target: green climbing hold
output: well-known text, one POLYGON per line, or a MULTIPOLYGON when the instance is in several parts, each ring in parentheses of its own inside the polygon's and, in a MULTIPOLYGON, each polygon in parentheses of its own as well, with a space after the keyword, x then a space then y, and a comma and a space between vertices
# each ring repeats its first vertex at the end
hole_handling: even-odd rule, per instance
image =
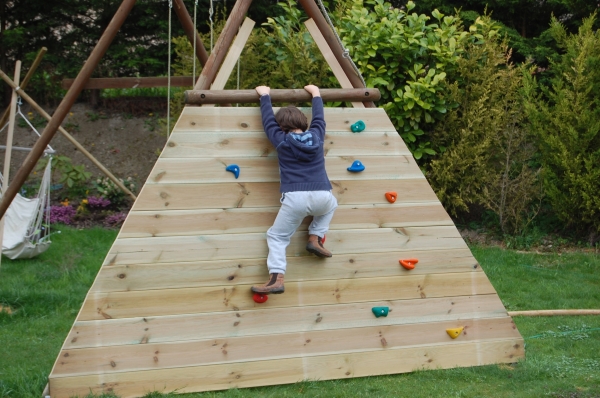
POLYGON ((352 132, 357 133, 364 131, 366 127, 365 123, 361 120, 358 120, 357 122, 351 125, 351 128, 352 132))
POLYGON ((387 317, 387 316, 389 312, 389 307, 372 307, 372 311, 374 315, 378 318, 384 316, 382 317, 387 317))

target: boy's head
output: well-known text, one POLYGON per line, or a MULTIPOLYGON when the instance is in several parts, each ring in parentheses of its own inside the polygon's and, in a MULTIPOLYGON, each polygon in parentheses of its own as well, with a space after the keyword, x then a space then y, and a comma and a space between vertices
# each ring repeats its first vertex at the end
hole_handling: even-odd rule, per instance
POLYGON ((276 121, 279 125, 282 130, 287 133, 294 130, 299 129, 305 132, 308 128, 308 122, 306 117, 299 109, 294 106, 290 105, 290 106, 280 108, 280 110, 276 113, 275 117, 276 121))

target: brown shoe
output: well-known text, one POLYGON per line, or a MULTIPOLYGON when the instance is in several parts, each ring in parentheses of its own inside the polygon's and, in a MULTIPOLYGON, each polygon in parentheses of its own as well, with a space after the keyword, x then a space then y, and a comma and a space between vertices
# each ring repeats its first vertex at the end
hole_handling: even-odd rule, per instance
POLYGON ((270 274, 270 278, 268 282, 262 285, 257 285, 252 287, 251 291, 255 293, 270 294, 279 294, 284 293, 284 274, 278 273, 270 274))
POLYGON ((307 242, 306 249, 307 251, 314 254, 319 257, 323 258, 328 257, 332 257, 332 253, 323 247, 322 238, 316 235, 309 235, 308 244, 307 242))

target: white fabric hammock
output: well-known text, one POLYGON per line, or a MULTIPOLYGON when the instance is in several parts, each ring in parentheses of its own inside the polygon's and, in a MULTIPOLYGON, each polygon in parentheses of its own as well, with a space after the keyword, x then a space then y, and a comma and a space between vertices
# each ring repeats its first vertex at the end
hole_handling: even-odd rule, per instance
MULTIPOLYGON (((49 216, 50 201, 51 167, 52 160, 51 156, 44 171, 37 198, 29 199, 17 194, 7 210, 4 217, 5 224, 2 245, 2 254, 11 259, 30 258, 34 257, 42 253, 48 249, 50 245, 49 216)), ((0 173, 0 182, 2 182, 2 176, 0 173)))

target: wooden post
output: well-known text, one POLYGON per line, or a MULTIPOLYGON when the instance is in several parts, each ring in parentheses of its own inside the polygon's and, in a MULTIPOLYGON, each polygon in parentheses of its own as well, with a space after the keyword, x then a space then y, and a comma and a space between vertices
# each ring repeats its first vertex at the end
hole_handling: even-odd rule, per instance
MULTIPOLYGON (((124 192, 134 200, 136 200, 136 196, 124 186, 124 184, 120 181, 107 169, 90 153, 69 133, 60 125, 57 130, 68 140, 84 155, 95 165, 99 168, 101 172, 107 176, 112 181, 124 192)), ((24 91, 20 88, 1 70, 0 71, 0 78, 6 82, 10 86, 27 102, 41 115, 49 121, 53 118, 24 91)))
MULTIPOLYGON (((309 17, 313 19, 335 56, 354 88, 361 88, 365 87, 360 78, 357 74, 349 60, 343 56, 344 51, 318 7, 314 1, 315 0, 299 0, 300 3, 309 17)), ((375 107, 374 102, 364 102, 365 106, 371 108, 375 107)))
POLYGON ((208 54, 194 24, 192 19, 189 14, 182 0, 174 0, 174 9, 193 48, 194 38, 194 34, 196 38, 196 55, 202 66, 204 66, 208 59, 208 54))
MULTIPOLYGON (((28 83, 37 69, 42 60, 43 57, 47 51, 47 47, 42 47, 38 53, 35 59, 27 73, 21 84, 20 83, 21 88, 25 89, 27 87, 28 83)), ((10 107, 8 107, 0 119, 0 128, 4 126, 9 116, 10 107)))
POLYGON ((135 4, 136 0, 123 0, 120 6, 76 78, 72 86, 66 94, 51 118, 40 137, 16 174, 13 182, 4 194, 0 203, 0 217, 4 215, 10 204, 25 181, 51 140, 83 88, 86 82, 105 53, 126 18, 135 4))
POLYGON ((219 37, 208 59, 194 88, 196 90, 205 90, 209 89, 214 79, 239 28, 252 1, 253 0, 237 0, 228 18, 224 28, 219 37))
MULTIPOLYGON (((5 156, 3 172, 3 180, 1 190, 3 196, 9 184, 10 164, 11 160, 13 137, 17 103, 17 94, 15 90, 12 91, 11 101, 9 115, 9 125, 7 135, 6 151, 5 156)), ((0 254, 2 250, 5 221, 5 218, 2 216, 0 220, 0 254)), ((19 83, 20 79, 21 65, 21 61, 16 61, 14 77, 15 82, 19 83)), ((0 256, 0 262, 1 260, 1 254, 0 256)))
MULTIPOLYGON (((255 90, 189 90, 185 92, 185 103, 193 105, 208 104, 235 103, 256 103, 260 101, 260 98, 255 90)), ((380 93, 378 89, 366 88, 354 88, 352 89, 321 89, 320 92, 323 101, 360 101, 366 98, 376 101, 380 99, 380 93)), ((303 89, 271 89, 270 94, 273 103, 282 102, 310 102, 312 97, 308 92, 303 89)))

